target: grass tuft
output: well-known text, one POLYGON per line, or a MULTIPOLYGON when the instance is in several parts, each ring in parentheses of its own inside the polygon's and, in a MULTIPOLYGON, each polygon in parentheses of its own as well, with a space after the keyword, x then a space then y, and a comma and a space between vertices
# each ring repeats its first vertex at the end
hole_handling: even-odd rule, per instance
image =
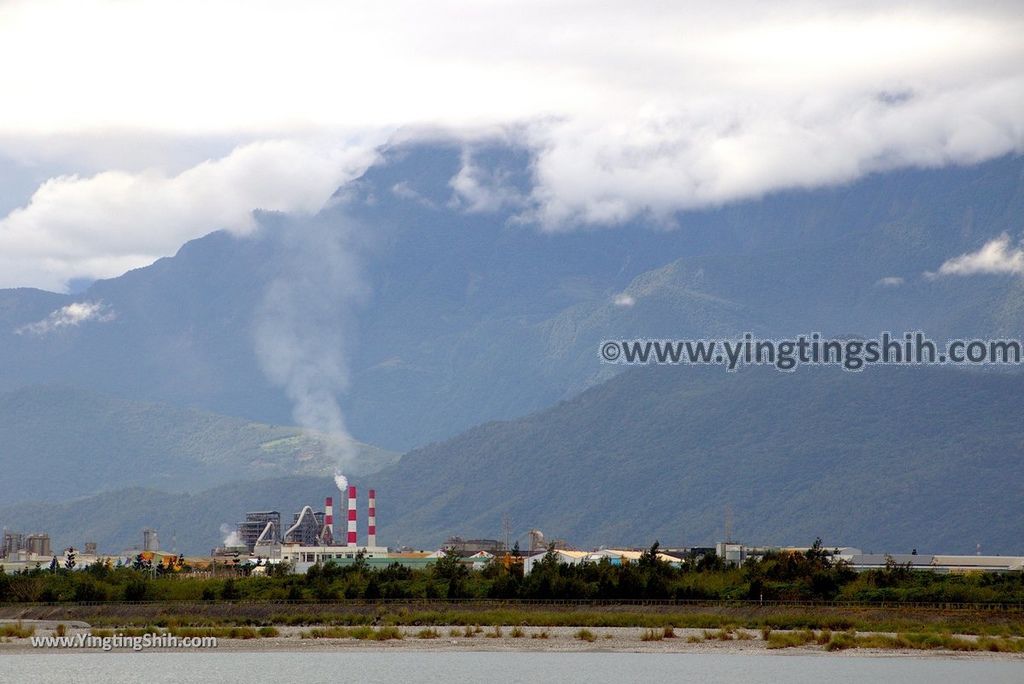
POLYGON ((0 636, 7 638, 27 638, 33 636, 35 633, 35 628, 31 627, 24 627, 21 622, 14 624, 7 624, 0 626, 0 636))

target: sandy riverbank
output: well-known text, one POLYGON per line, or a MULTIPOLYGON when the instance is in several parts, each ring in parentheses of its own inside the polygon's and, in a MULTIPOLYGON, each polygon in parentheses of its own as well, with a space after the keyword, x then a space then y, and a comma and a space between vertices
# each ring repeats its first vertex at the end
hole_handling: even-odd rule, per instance
MULTIPOLYGON (((498 652, 591 652, 759 654, 784 656, 788 654, 820 654, 824 657, 910 657, 1017 660, 1024 664, 1024 653, 999 653, 983 651, 971 651, 856 648, 830 652, 815 644, 771 650, 758 631, 739 629, 731 640, 708 638, 708 633, 700 629, 676 629, 675 637, 652 641, 642 639, 645 630, 638 628, 596 628, 590 630, 594 637, 593 642, 579 638, 579 627, 521 627, 522 636, 513 636, 515 626, 503 626, 499 632, 489 626, 467 637, 465 627, 437 627, 438 638, 420 638, 420 627, 398 627, 405 638, 381 641, 346 638, 302 638, 301 633, 310 628, 281 626, 278 636, 254 639, 218 639, 217 652, 288 652, 374 651, 435 652, 483 651, 498 652)), ((30 638, 8 638, 0 642, 0 653, 95 652, 97 648, 33 648, 30 638)), ((50 636, 55 625, 37 625, 36 636, 50 636)), ((77 625, 66 630, 67 636, 90 633, 87 628, 77 625)), ((146 649, 153 652, 165 649, 146 649)))

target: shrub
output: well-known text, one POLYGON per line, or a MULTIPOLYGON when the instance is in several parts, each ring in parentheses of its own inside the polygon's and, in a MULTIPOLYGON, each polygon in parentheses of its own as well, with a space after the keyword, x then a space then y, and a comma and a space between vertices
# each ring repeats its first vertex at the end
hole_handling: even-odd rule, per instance
POLYGON ((374 639, 379 641, 394 640, 400 640, 404 638, 404 635, 402 631, 396 627, 392 626, 386 626, 378 629, 373 636, 374 639))
POLYGON ((769 635, 767 646, 770 649, 775 649, 797 647, 804 646, 817 640, 815 634, 811 629, 804 630, 785 632, 774 632, 769 635))
POLYGON ((31 627, 24 627, 21 622, 14 624, 7 624, 0 626, 0 636, 4 637, 23 638, 31 637, 35 633, 35 629, 31 627))

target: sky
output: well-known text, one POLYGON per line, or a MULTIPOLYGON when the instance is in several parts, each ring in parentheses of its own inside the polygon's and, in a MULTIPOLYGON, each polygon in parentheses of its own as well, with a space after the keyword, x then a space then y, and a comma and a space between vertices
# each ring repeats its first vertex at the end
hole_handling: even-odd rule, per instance
MULTIPOLYGON (((30 286, 63 292, 71 280, 111 277, 175 252, 186 241, 220 228, 243 234, 254 230, 254 208, 314 214, 338 186, 368 167, 381 143, 439 132, 468 143, 492 135, 529 148, 533 156, 533 189, 516 207, 519 217, 547 231, 616 226, 637 217, 669 226, 677 212, 741 200, 784 189, 840 184, 890 168, 973 164, 1024 148, 1024 4, 972 2, 584 2, 549 0, 450 2, 175 2, 0 0, 0 254, 0 287, 30 286)), ((451 184, 465 211, 492 211, 504 205, 503 190, 475 177, 470 158, 451 184)), ((976 256, 944 267, 949 274, 1021 268, 1014 235, 976 256)))

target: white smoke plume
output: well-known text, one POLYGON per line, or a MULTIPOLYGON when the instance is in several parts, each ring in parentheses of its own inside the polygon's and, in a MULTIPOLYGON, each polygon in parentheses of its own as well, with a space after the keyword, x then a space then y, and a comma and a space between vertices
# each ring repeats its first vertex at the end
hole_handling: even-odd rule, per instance
POLYGON ((337 487, 342 494, 344 494, 347 492, 348 482, 347 478, 337 470, 334 475, 334 481, 337 487))
POLYGON ((220 531, 224 536, 222 544, 225 547, 233 547, 242 545, 242 541, 236 530, 231 528, 226 522, 220 526, 220 531))
POLYGON ((273 239, 280 239, 283 263, 276 276, 269 283, 256 313, 255 331, 255 351, 262 369, 271 382, 281 387, 293 406, 293 418, 301 427, 334 437, 330 442, 339 471, 350 464, 355 454, 352 440, 348 433, 337 397, 348 388, 347 343, 355 305, 363 298, 365 290, 351 244, 354 231, 347 221, 330 221, 316 218, 306 221, 294 221, 276 230, 273 239))
POLYGON ((28 334, 40 336, 65 328, 76 327, 88 321, 107 322, 114 320, 117 316, 112 309, 101 301, 91 302, 85 301, 72 303, 52 312, 44 319, 16 328, 14 332, 19 335, 28 334))

